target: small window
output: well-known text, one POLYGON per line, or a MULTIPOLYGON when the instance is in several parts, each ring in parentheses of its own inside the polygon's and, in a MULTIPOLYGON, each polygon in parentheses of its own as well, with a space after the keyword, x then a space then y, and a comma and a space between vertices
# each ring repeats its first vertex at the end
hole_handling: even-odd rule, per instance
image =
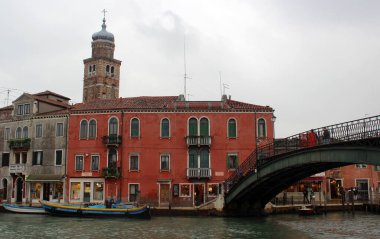
POLYGON ((96 122, 95 120, 90 120, 89 125, 89 138, 93 139, 96 138, 97 127, 96 122))
POLYGON ((139 137, 139 120, 137 118, 133 118, 131 121, 131 137, 139 137))
POLYGON ((88 129, 87 131, 88 125, 88 124, 87 120, 82 120, 80 124, 80 139, 87 139, 87 135, 88 129))
POLYGON ((99 171, 99 155, 92 155, 91 158, 91 170, 94 171, 99 171))
POLYGON ((6 140, 10 140, 11 138, 11 129, 9 128, 5 128, 4 139, 6 140))
POLYGON ((93 72, 92 71, 92 65, 90 65, 89 68, 89 73, 93 72))
POLYGON ((30 104, 25 104, 24 107, 24 114, 30 114, 30 104))
MULTIPOLYGON (((26 164, 27 162, 27 152, 22 152, 21 155, 22 164, 26 164)), ((41 162, 42 164, 42 159, 41 162)))
POLYGON ((227 169, 237 169, 238 167, 239 161, 238 163, 238 158, 237 154, 229 154, 227 157, 227 169))
POLYGON ((28 128, 26 125, 23 129, 23 134, 22 132, 23 136, 22 134, 23 138, 28 138, 28 128))
POLYGON ((160 155, 160 170, 163 171, 169 171, 170 169, 170 158, 168 154, 164 154, 160 155))
POLYGON ((10 166, 9 165, 10 154, 8 153, 3 153, 2 156, 2 167, 6 166, 10 166))
POLYGON ((32 165, 42 165, 43 161, 43 151, 34 151, 33 154, 32 165))
POLYGON ((63 136, 63 129, 64 131, 63 127, 63 123, 57 123, 56 126, 56 136, 58 137, 63 136))
POLYGON ((15 134, 16 138, 17 139, 21 139, 22 131, 21 127, 18 127, 16 130, 16 136, 15 134))
POLYGON ((180 197, 190 197, 191 195, 191 191, 190 184, 180 184, 180 197))
POLYGON ((24 113, 24 106, 22 105, 18 105, 17 107, 18 111, 17 109, 17 115, 23 115, 24 113))
POLYGON ((139 169, 139 155, 135 154, 136 155, 130 155, 130 171, 138 171, 139 169))
POLYGON ((137 201, 137 197, 139 192, 139 185, 137 184, 129 184, 129 202, 133 202, 137 201))
POLYGON ((267 133, 266 135, 266 125, 265 120, 261 118, 261 119, 258 120, 258 137, 263 138, 261 137, 266 137, 267 133))
POLYGON ((162 119, 161 124, 161 136, 162 138, 166 138, 170 137, 170 127, 169 120, 165 118, 166 119, 162 119))
POLYGON ((61 150, 56 150, 55 153, 55 165, 59 165, 58 166, 62 165, 62 161, 63 151, 61 150))
POLYGON ((43 129, 42 128, 42 124, 37 124, 36 127, 36 138, 41 138, 43 133, 42 131, 43 129))
POLYGON ((228 124, 228 137, 231 138, 236 138, 237 135, 236 130, 236 120, 234 119, 229 119, 228 124))
POLYGON ((84 159, 83 155, 77 155, 75 159, 75 170, 78 171, 83 171, 83 159, 84 159))
POLYGON ((96 65, 94 63, 93 68, 93 72, 96 72, 96 65))
POLYGON ((110 71, 110 66, 108 64, 106 67, 106 72, 109 73, 110 71))

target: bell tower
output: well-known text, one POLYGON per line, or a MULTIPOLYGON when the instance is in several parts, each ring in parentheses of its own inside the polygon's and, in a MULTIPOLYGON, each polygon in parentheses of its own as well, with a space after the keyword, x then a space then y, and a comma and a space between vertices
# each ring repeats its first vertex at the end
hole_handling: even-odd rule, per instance
POLYGON ((84 60, 84 73, 83 96, 83 101, 84 103, 98 99, 113 99, 119 97, 119 85, 121 61, 114 59, 114 52, 115 48, 114 39, 114 35, 106 30, 105 10, 103 10, 104 14, 103 22, 101 31, 97 32, 92 35, 92 57, 84 60))

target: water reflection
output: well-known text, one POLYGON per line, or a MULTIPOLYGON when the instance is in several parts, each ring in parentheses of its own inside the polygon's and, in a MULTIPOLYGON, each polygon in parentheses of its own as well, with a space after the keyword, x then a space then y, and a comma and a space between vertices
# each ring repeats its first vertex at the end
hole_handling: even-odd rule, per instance
POLYGON ((235 218, 185 217, 154 217, 150 220, 112 219, 93 219, 71 218, 52 217, 44 215, 27 215, 0 213, 0 238, 71 238, 125 238, 138 237, 139 239, 148 238, 219 238, 295 238, 299 239, 314 238, 375 238, 380 233, 380 229, 376 229, 379 219, 378 215, 368 215, 358 213, 354 216, 341 213, 328 214, 327 216, 307 217, 300 217, 296 215, 281 215, 264 218, 235 218))

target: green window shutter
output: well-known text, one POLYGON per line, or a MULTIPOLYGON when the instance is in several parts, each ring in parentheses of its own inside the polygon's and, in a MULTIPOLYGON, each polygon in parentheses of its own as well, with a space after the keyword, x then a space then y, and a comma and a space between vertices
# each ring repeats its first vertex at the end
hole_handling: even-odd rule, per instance
POLYGON ((197 120, 195 118, 191 118, 189 121, 189 136, 196 136, 197 134, 197 120))
POLYGON ((236 121, 234 119, 230 119, 228 123, 228 137, 233 138, 237 137, 236 136, 236 121))
POLYGON ((200 163, 200 168, 209 168, 209 151, 205 149, 201 151, 201 156, 200 154, 201 158, 200 163))
POLYGON ((209 136, 209 124, 208 119, 204 118, 203 117, 200 121, 200 136, 209 136))

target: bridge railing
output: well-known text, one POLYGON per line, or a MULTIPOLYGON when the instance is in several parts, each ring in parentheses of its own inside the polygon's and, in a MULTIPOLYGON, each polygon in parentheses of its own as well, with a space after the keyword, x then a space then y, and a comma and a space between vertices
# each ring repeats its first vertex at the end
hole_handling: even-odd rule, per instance
POLYGON ((272 140, 274 141, 259 147, 250 154, 239 166, 236 170, 226 181, 226 187, 225 191, 227 192, 231 189, 245 176, 251 173, 255 173, 265 164, 276 158, 274 156, 305 148, 348 141, 352 141, 377 137, 380 137, 380 115, 376 116, 370 117, 327 126, 299 133, 286 138, 272 140))

